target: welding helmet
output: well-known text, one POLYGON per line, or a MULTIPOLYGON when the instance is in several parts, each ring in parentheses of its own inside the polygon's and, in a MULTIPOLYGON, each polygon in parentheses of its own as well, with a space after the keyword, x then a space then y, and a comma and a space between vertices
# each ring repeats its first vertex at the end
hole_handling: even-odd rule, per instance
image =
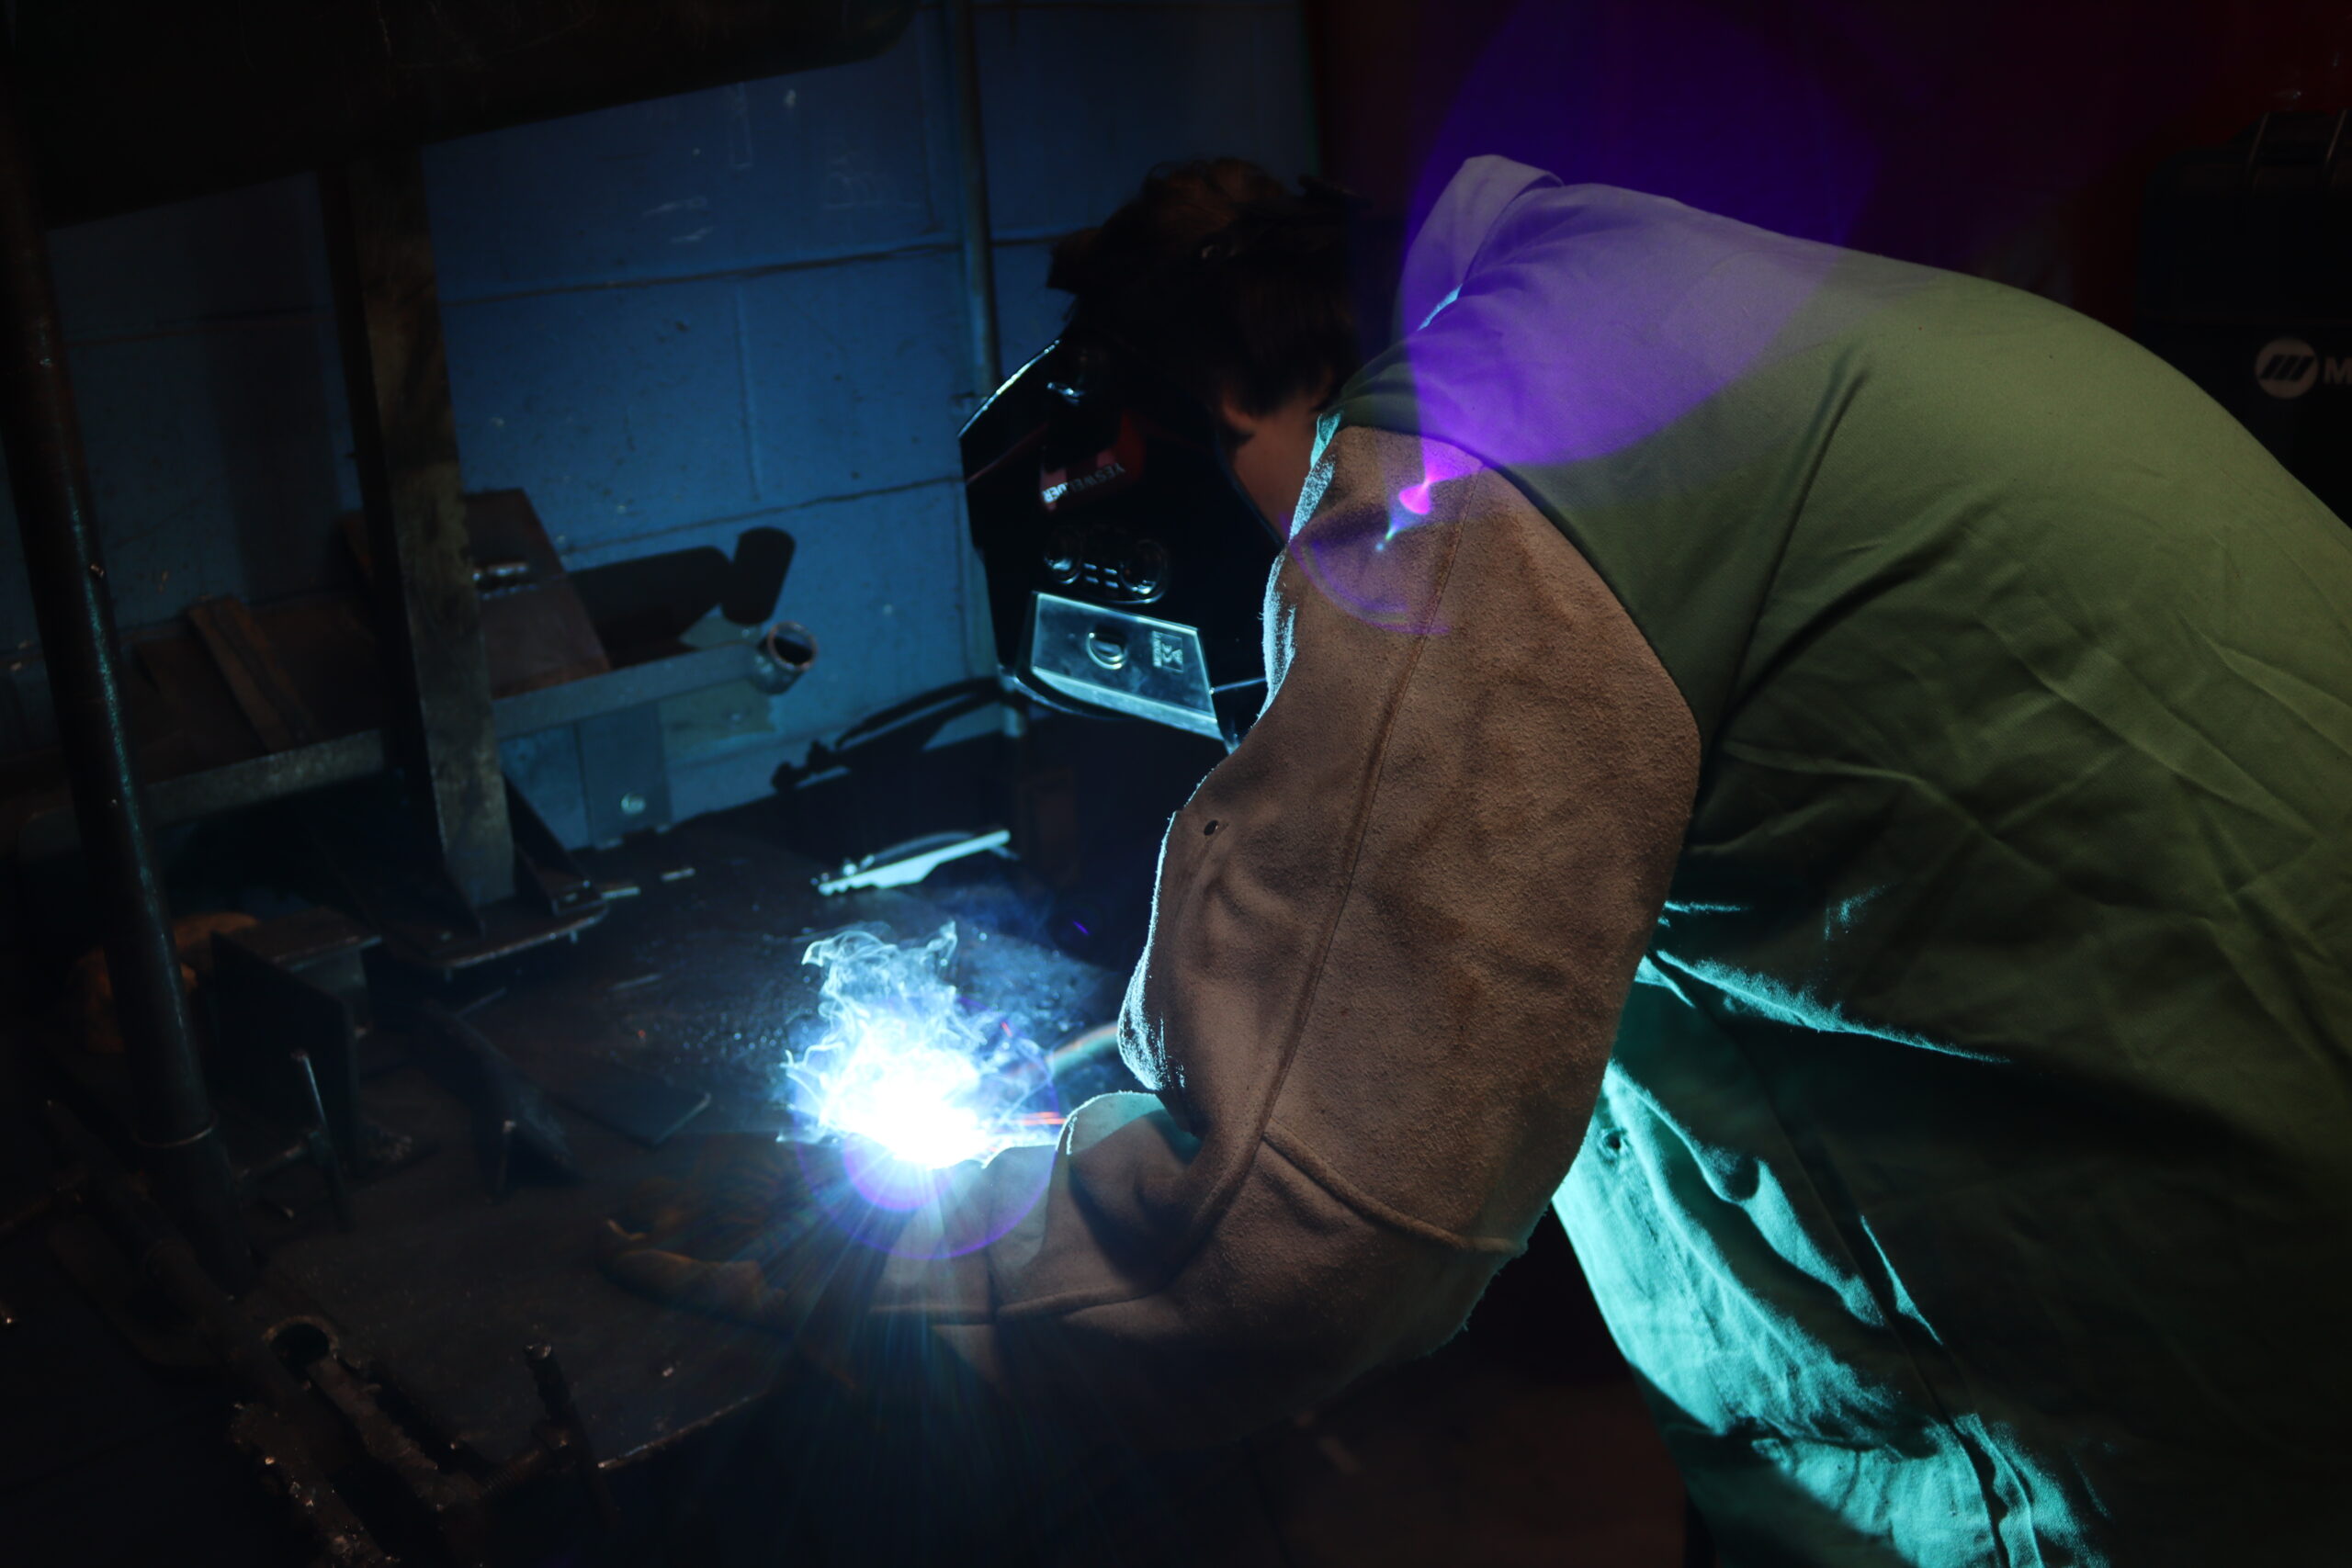
POLYGON ((1265 677, 1260 622, 1265 581, 1281 544, 1232 475, 1217 426, 1207 409, 1104 344, 1072 333, 1014 374, 966 424, 960 441, 972 539, 985 568, 998 660, 1006 682, 1039 703, 1062 711, 1156 721, 1234 746, 1261 705, 1265 677))

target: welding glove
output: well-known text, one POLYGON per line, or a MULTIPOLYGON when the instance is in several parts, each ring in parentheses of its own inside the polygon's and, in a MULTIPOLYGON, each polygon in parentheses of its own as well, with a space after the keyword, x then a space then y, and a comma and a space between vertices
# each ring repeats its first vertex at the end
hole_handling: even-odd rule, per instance
POLYGON ((830 1216, 820 1197, 841 1180, 829 1151, 779 1141, 769 1134, 719 1134, 703 1139, 692 1171, 684 1181, 656 1178, 640 1184, 619 1216, 606 1220, 600 1242, 600 1263, 616 1282, 656 1301, 791 1335, 805 1352, 836 1367, 882 1254, 858 1244, 830 1216))
POLYGON ((721 1134, 702 1140, 693 1171, 684 1180, 656 1177, 640 1184, 617 1217, 606 1220, 599 1257, 607 1274, 629 1289, 652 1299, 769 1326, 787 1327, 786 1305, 769 1286, 763 1266, 790 1247, 796 1214, 805 1208, 801 1182, 790 1148, 767 1134, 721 1134))
POLYGON ((722 1133, 698 1139, 694 1166, 684 1179, 656 1176, 639 1184, 618 1214, 607 1222, 607 1258, 649 1249, 719 1262, 752 1258, 776 1224, 801 1208, 806 1190, 790 1147, 767 1133, 722 1133))

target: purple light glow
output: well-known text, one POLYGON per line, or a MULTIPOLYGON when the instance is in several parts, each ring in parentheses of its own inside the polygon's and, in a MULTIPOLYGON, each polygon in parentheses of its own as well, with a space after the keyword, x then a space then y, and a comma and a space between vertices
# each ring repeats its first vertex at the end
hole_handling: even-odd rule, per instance
MULTIPOLYGON (((1480 466, 1477 460, 1453 447, 1424 444, 1422 451, 1423 479, 1401 489, 1397 497, 1398 504, 1416 517, 1428 518, 1434 503, 1434 487, 1478 473, 1480 466)), ((1392 538, 1414 525, 1401 524, 1392 513, 1387 536, 1392 538)))
MULTIPOLYGON (((1914 99, 1928 93, 1938 63, 1925 59, 1905 62, 1859 30, 1844 74, 1823 71, 1823 51, 1792 46, 1786 28, 1766 32, 1746 23, 1739 8, 1707 0, 1653 0, 1638 8, 1523 0, 1487 39, 1445 106, 1412 206, 1418 224, 1466 159, 1495 153, 1547 170, 1567 184, 1600 183, 1656 194, 1784 234, 1842 244, 1876 200, 1886 159, 1857 106, 1872 104, 1876 93, 1914 99), (1857 85, 1857 69, 1885 73, 1857 85)), ((1836 6, 1823 4, 1798 7, 1819 16, 1818 35, 1849 32, 1836 6)))

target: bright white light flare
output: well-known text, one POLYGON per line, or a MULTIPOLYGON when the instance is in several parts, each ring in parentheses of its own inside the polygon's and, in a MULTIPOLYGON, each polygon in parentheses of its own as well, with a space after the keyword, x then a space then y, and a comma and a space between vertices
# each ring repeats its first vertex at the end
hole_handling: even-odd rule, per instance
POLYGON ((989 1157, 1010 1146, 1051 1142, 1055 1134, 1046 1059, 1034 1043, 1016 1035, 995 1015, 967 1010, 947 977, 957 936, 952 921, 925 942, 896 945, 864 931, 850 931, 812 942, 802 960, 824 969, 819 1009, 825 1037, 786 1065, 798 1135, 811 1139, 837 1136, 869 1144, 908 1166, 928 1170, 989 1157))

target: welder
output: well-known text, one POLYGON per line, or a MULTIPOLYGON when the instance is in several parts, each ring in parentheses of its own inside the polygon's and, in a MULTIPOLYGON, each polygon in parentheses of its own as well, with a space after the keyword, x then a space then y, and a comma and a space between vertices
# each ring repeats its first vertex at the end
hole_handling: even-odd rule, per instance
MULTIPOLYGON (((897 1258, 855 1312, 919 1318, 1018 1401, 1164 1443, 1232 1436, 1446 1340, 1550 1207, 1561 1217, 1725 1562, 1952 1565, 2331 1561, 2352 1536, 2352 535, 2217 406, 2151 355, 2064 307, 1990 283, 1770 234, 1669 202, 1480 158, 1447 186, 1404 256, 1394 344, 1360 363, 1343 201, 1229 161, 1159 170, 1130 205, 1057 254, 1069 333, 1193 400, 1282 548, 1264 594, 1265 705, 1168 829, 1148 945, 1126 996, 1122 1047, 1152 1094, 1098 1099, 1074 1114, 1057 1148, 1003 1154, 922 1224, 1001 1238, 951 1258, 897 1258), (1015 1223, 998 1210, 1051 1159, 1046 1196, 1015 1223)), ((787 1280, 685 1297, 787 1324, 808 1310, 787 1280)))

